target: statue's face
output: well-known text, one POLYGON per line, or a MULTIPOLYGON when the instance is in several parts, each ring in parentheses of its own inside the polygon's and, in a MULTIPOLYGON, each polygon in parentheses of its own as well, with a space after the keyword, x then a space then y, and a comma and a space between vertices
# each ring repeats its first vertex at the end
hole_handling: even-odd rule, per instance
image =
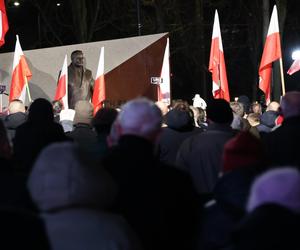
POLYGON ((72 60, 72 64, 77 67, 83 67, 84 63, 84 58, 83 53, 78 53, 76 54, 75 54, 72 60))

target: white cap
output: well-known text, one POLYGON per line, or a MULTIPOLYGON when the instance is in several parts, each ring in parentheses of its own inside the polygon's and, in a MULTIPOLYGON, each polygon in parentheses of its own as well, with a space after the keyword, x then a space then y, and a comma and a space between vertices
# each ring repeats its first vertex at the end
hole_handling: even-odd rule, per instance
POLYGON ((205 100, 201 98, 199 94, 195 94, 195 97, 191 100, 193 100, 193 105, 194 107, 198 107, 204 109, 206 109, 207 105, 205 101, 203 101, 205 100))

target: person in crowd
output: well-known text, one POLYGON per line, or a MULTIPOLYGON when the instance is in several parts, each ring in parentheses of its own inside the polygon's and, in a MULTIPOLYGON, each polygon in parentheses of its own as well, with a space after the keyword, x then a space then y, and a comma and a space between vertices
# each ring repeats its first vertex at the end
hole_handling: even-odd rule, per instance
POLYGON ((93 113, 94 109, 92 104, 88 101, 81 100, 76 103, 75 108, 75 114, 73 122, 73 130, 66 135, 76 142, 81 148, 87 152, 89 152, 92 156, 96 157, 99 151, 98 147, 97 134, 92 125, 93 113))
POLYGON ((299 152, 300 132, 299 128, 300 124, 300 91, 292 91, 287 93, 282 97, 279 112, 285 118, 280 127, 270 133, 266 134, 264 139, 266 151, 267 151, 270 166, 275 165, 294 165, 300 167, 300 156, 299 152))
POLYGON ((8 108, 8 115, 4 117, 3 121, 8 133, 8 137, 11 145, 12 145, 13 138, 14 139, 17 127, 24 123, 26 121, 27 117, 26 113, 25 112, 25 106, 21 100, 15 99, 10 102, 8 108))
POLYGON ((62 126, 54 121, 54 118, 52 104, 47 100, 42 98, 38 98, 30 105, 28 114, 28 118, 26 122, 19 126, 16 130, 15 138, 13 142, 14 160, 17 168, 24 170, 27 174, 30 172, 32 165, 39 153, 43 148, 53 142, 66 140, 67 139, 64 133, 62 126))
POLYGON ((267 106, 266 111, 273 111, 278 112, 280 107, 280 104, 278 102, 274 101, 270 102, 267 106))
POLYGON ((70 109, 75 109, 76 102, 80 100, 84 100, 89 101, 92 97, 94 85, 94 81, 91 70, 87 69, 85 66, 85 59, 82 50, 74 50, 71 55, 71 63, 68 67, 68 104, 70 109))
POLYGON ((269 170, 258 177, 252 185, 250 193, 248 200, 247 207, 248 212, 252 212, 256 208, 264 204, 273 203, 287 208, 297 213, 300 213, 300 173, 296 166, 285 166, 281 167, 275 167, 269 170))
POLYGON ((165 121, 165 116, 169 111, 169 106, 167 105, 168 104, 162 101, 158 101, 154 103, 160 108, 160 109, 162 113, 163 118, 163 122, 162 127, 165 127, 166 126, 165 121))
POLYGON ((249 123, 252 126, 250 127, 255 127, 260 124, 260 118, 261 114, 255 113, 249 113, 249 116, 248 114, 247 119, 249 123))
POLYGON ((110 133, 112 125, 116 119, 117 115, 118 115, 118 111, 114 108, 105 107, 98 110, 93 119, 92 122, 93 127, 94 127, 97 134, 99 152, 103 157, 107 152, 109 147, 108 143, 107 138, 110 133))
POLYGON ((261 115, 257 113, 249 113, 247 117, 247 119, 251 127, 250 128, 248 131, 257 138, 260 138, 260 134, 257 128, 257 127, 260 123, 260 117, 261 115))
POLYGON ((1 223, 0 228, 1 235, 0 237, 3 248, 10 249, 14 249, 49 250, 51 249, 50 246, 45 227, 44 222, 39 216, 34 213, 24 210, 8 207, 2 206, 0 209, 0 219, 1 223))
POLYGON ((117 186, 103 167, 98 165, 83 151, 77 145, 72 142, 61 142, 50 145, 43 150, 37 159, 34 165, 28 181, 28 187, 31 195, 39 210, 40 215, 45 223, 47 233, 52 250, 70 249, 75 250, 99 250, 141 250, 137 237, 126 222, 121 216, 109 212, 111 206, 115 198, 117 191, 117 186))
POLYGON ((256 127, 260 134, 260 138, 261 137, 265 136, 265 134, 271 132, 272 130, 276 125, 276 120, 278 116, 278 112, 270 110, 269 111, 265 111, 260 117, 260 123, 256 127))
POLYGON ((200 127, 199 125, 200 109, 200 108, 192 106, 191 104, 190 107, 189 105, 191 111, 193 112, 194 124, 195 127, 200 127))
POLYGON ((201 109, 205 110, 207 106, 207 104, 203 98, 201 98, 199 94, 195 94, 194 98, 192 99, 193 103, 193 107, 201 108, 201 109))
POLYGON ((257 102, 252 103, 250 110, 252 114, 253 113, 261 115, 262 113, 262 108, 261 104, 256 101, 257 102))
POLYGON ((231 232, 237 224, 243 217, 246 213, 246 205, 251 185, 254 179, 262 170, 265 163, 265 157, 261 141, 252 135, 247 131, 243 131, 225 143, 222 161, 222 169, 220 178, 218 180, 213 192, 213 199, 207 203, 204 209, 200 224, 198 249, 204 250, 209 249, 228 249, 231 243, 230 239, 231 232))
POLYGON ((4 168, 5 167, 2 161, 7 161, 11 159, 12 153, 12 149, 7 135, 7 131, 1 119, 0 121, 0 154, 1 164, 4 168))
POLYGON ((167 164, 174 165, 176 164, 176 156, 179 148, 183 141, 187 138, 194 134, 202 132, 201 128, 195 126, 193 118, 188 111, 175 108, 167 113, 165 117, 166 124, 167 126, 162 128, 162 131, 157 144, 157 152, 159 159, 163 162, 167 164))
POLYGON ((246 117, 249 114, 250 110, 251 103, 248 96, 244 95, 240 95, 237 99, 236 101, 240 103, 242 103, 242 104, 244 108, 244 112, 246 117))
POLYGON ((299 236, 298 231, 300 224, 300 173, 296 166, 286 166, 272 169, 264 173, 253 182, 249 196, 247 206, 248 213, 235 229, 232 235, 232 249, 237 250, 274 250, 296 249, 300 248, 299 236))
POLYGON ((107 156, 103 158, 103 163, 107 170, 112 176, 119 187, 119 191, 115 205, 113 210, 122 214, 137 233, 142 242, 144 248, 147 250, 174 249, 192 249, 194 243, 196 218, 200 210, 198 203, 198 198, 188 175, 181 171, 171 166, 161 163, 154 154, 155 145, 161 132, 162 116, 160 109, 151 101, 145 98, 138 98, 130 101, 123 105, 113 125, 114 135, 116 145, 112 147, 107 156))
POLYGON ((61 102, 59 101, 53 101, 52 104, 53 107, 54 121, 58 123, 60 122, 60 114, 63 108, 63 106, 61 102))
POLYGON ((185 140, 180 147, 177 154, 176 163, 180 168, 188 173, 191 177, 198 193, 210 199, 212 194, 213 189, 217 181, 222 164, 221 157, 222 159, 223 148, 226 142, 234 136, 236 132, 230 126, 233 119, 233 113, 228 102, 222 99, 214 99, 209 104, 206 110, 208 123, 207 131, 194 135, 185 140))
POLYGON ((250 129, 250 125, 246 118, 244 118, 245 114, 245 112, 243 104, 239 102, 230 102, 230 106, 233 111, 233 115, 234 115, 233 121, 231 125, 233 129, 246 131, 250 129))

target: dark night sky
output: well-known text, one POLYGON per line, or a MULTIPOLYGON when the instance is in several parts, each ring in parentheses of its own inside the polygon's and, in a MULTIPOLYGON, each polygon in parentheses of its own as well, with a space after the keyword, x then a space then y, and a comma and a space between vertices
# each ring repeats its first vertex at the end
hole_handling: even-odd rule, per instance
MULTIPOLYGON (((225 55, 225 59, 227 68, 227 73, 232 97, 247 93, 251 96, 252 87, 249 83, 249 76, 257 73, 250 69, 249 64, 250 50, 245 43, 248 35, 243 25, 245 23, 242 11, 240 15, 233 16, 231 20, 225 17, 231 11, 232 5, 228 7, 224 6, 219 11, 225 55), (226 23, 221 21, 226 19, 226 23)), ((0 53, 14 51, 15 41, 15 35, 19 33, 21 45, 23 50, 39 48, 38 29, 38 11, 30 4, 25 1, 18 8, 12 7, 7 7, 10 29, 6 37, 6 44, 0 49, 0 53)), ((297 18, 300 12, 300 1, 296 0, 289 0, 286 20, 282 42, 284 69, 285 73, 292 63, 291 54, 293 50, 300 47, 300 23, 297 18)), ((212 25, 214 8, 207 8, 204 12, 204 21, 206 25, 205 46, 205 59, 208 65, 209 50, 212 29, 212 25)), ((182 98, 191 99, 195 92, 199 92, 201 88, 197 90, 189 88, 185 88, 185 83, 182 83, 182 77, 174 78, 173 81, 174 92, 178 99, 182 93, 182 98)), ((286 90, 300 89, 300 71, 291 76, 285 74, 286 90)), ((210 85, 211 78, 208 72, 205 80, 210 85)), ((176 77, 176 67, 174 67, 172 74, 176 77)), ((270 1, 271 10, 275 1, 270 1)), ((108 39, 122 38, 114 36, 108 39)), ((66 42, 68 44, 75 42, 71 40, 66 42)), ((171 51, 172 49, 172 35, 171 37, 171 51)), ((137 35, 133 33, 131 36, 137 35)), ((142 11, 146 11, 144 8, 142 11)), ((145 32, 143 35, 147 35, 145 32)))

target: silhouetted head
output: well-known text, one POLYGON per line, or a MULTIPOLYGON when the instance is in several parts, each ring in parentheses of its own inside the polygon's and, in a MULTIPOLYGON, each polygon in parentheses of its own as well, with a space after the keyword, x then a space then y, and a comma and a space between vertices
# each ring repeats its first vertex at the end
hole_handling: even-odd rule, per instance
POLYGON ((118 112, 116 109, 112 108, 102 108, 98 110, 95 116, 92 121, 92 124, 95 128, 97 133, 109 133, 112 125, 116 118, 118 114, 118 112))
POLYGON ((231 108, 229 104, 226 100, 222 99, 213 99, 209 104, 206 110, 207 118, 209 120, 215 123, 224 124, 231 124, 231 123, 233 119, 233 113, 231 108))
POLYGON ((43 122, 41 123, 48 122, 52 122, 54 119, 52 104, 47 100, 42 98, 37 98, 39 99, 34 100, 32 104, 30 105, 29 110, 28 117, 28 121, 33 122, 43 122))
POLYGON ((282 98, 280 105, 280 111, 284 117, 284 118, 288 118, 293 117, 300 116, 300 92, 296 91, 292 91, 285 94, 282 98))

